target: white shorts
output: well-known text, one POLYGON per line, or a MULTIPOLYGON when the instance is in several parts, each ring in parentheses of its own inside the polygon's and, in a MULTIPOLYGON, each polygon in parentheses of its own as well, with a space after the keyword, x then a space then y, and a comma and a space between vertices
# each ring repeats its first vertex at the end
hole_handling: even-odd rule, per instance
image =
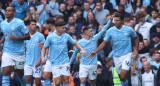
POLYGON ((71 64, 67 63, 63 65, 60 65, 52 66, 52 73, 54 78, 56 78, 63 75, 68 76, 70 76, 70 65, 71 64))
POLYGON ((47 60, 45 65, 44 68, 44 72, 52 72, 52 68, 51 63, 49 60, 47 60))
POLYGON ((37 67, 33 66, 25 65, 24 68, 24 73, 26 76, 29 75, 33 75, 33 77, 37 78, 41 78, 42 72, 42 66, 37 67))
POLYGON ((3 65, 0 67, 14 66, 15 64, 16 68, 17 69, 24 69, 24 61, 25 55, 14 55, 6 53, 3 53, 2 57, 2 61, 1 65, 3 65), (15 57, 18 58, 20 59, 15 59, 15 57))
POLYGON ((79 77, 82 78, 87 77, 88 75, 90 81, 91 80, 95 80, 97 76, 97 64, 93 65, 80 65, 79 73, 79 77))
POLYGON ((128 53, 128 54, 121 56, 117 58, 118 57, 113 57, 116 69, 117 73, 120 74, 121 70, 122 69, 129 70, 131 66, 132 54, 133 53, 128 53))

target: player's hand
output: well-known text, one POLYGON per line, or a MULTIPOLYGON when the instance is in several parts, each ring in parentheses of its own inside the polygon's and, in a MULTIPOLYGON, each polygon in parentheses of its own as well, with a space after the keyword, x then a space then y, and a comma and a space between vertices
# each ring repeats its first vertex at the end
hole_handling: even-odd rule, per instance
POLYGON ((42 64, 45 64, 46 62, 46 60, 43 56, 42 58, 42 64))
POLYGON ((112 15, 108 18, 111 20, 113 20, 113 15, 112 15))
POLYGON ((97 54, 95 52, 91 52, 90 56, 89 54, 89 59, 91 59, 97 54))
POLYGON ((80 54, 81 52, 85 58, 86 56, 86 51, 85 50, 81 50, 80 54))
POLYGON ((39 59, 36 63, 35 67, 39 67, 41 62, 39 59))
POLYGON ((44 44, 45 43, 40 43, 39 42, 38 47, 41 47, 42 48, 44 44))
POLYGON ((10 33, 9 39, 12 40, 16 40, 16 37, 11 34, 10 33))

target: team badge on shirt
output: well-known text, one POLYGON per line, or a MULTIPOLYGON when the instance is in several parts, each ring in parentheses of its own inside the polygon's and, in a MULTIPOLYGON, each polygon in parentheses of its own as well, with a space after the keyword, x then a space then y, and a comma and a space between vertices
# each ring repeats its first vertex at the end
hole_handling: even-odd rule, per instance
POLYGON ((64 42, 66 42, 66 39, 64 39, 64 42))
POLYGON ((128 35, 128 33, 126 32, 123 34, 128 35))
POLYGON ((36 37, 35 41, 38 42, 38 39, 36 37))
POLYGON ((14 30, 16 28, 12 27, 11 30, 14 30))

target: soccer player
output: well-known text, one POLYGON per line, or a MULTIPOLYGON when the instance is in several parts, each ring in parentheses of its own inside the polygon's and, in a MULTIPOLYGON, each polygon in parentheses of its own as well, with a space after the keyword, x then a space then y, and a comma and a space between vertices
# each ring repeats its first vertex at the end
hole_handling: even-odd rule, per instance
POLYGON ((42 63, 45 63, 46 59, 44 58, 46 51, 46 50, 49 46, 50 56, 50 60, 52 67, 52 72, 55 82, 56 85, 59 86, 63 79, 64 85, 65 86, 69 86, 70 67, 69 62, 68 49, 67 42, 71 42, 70 43, 75 45, 78 49, 80 49, 82 54, 85 56, 86 56, 86 53, 84 49, 76 42, 75 41, 69 34, 65 33, 65 23, 63 22, 57 22, 55 26, 56 26, 56 32, 48 36, 46 40, 43 48, 42 49, 41 55, 42 59, 42 63))
POLYGON ((36 86, 40 86, 41 84, 42 67, 41 60, 41 52, 42 44, 44 43, 45 39, 44 35, 38 32, 36 32, 36 22, 35 20, 31 20, 28 27, 29 29, 29 33, 31 37, 31 39, 30 40, 26 40, 25 42, 26 46, 26 56, 25 61, 24 72, 26 76, 27 80, 27 82, 26 86, 31 86, 31 83, 32 75, 35 79, 36 86))
MULTIPOLYGON (((49 58, 50 58, 50 54, 47 52, 47 55, 45 56, 46 58, 45 58, 47 60, 44 67, 43 78, 44 79, 44 84, 45 86, 51 86, 50 77, 52 71, 51 69, 52 69, 51 63, 50 63, 50 59, 49 58)), ((50 32, 49 32, 49 35, 50 35, 55 32, 55 22, 53 18, 50 18, 46 20, 46 26, 47 28, 50 32)), ((48 50, 47 51, 48 51, 48 50)))
MULTIPOLYGON (((93 29, 89 27, 85 27, 83 30, 83 36, 84 38, 78 41, 78 45, 79 43, 86 52, 87 53, 87 57, 85 57, 82 55, 81 54, 81 59, 80 66, 79 75, 81 83, 81 86, 85 86, 86 81, 87 77, 88 76, 89 76, 90 82, 91 85, 94 86, 95 86, 96 82, 97 72, 97 55, 95 56, 91 59, 88 58, 88 57, 91 53, 92 52, 95 50, 96 50, 97 46, 96 47, 97 43, 97 42, 108 28, 109 28, 111 21, 110 19, 109 21, 103 28, 99 33, 93 36, 93 29)), ((76 58, 77 54, 79 51, 80 50, 76 48, 76 49, 71 58, 70 63, 71 65, 73 61, 76 58)))
POLYGON ((110 41, 111 39, 113 47, 113 48, 112 52, 113 50, 113 57, 115 65, 117 72, 119 75, 122 82, 125 82, 127 78, 127 74, 129 69, 130 69, 131 63, 132 52, 131 37, 135 38, 136 46, 134 46, 133 50, 138 53, 138 47, 139 37, 137 36, 136 35, 135 31, 130 27, 126 26, 122 24, 123 19, 123 15, 121 13, 117 13, 114 18, 114 20, 115 26, 111 27, 107 32, 105 38, 104 36, 104 40, 98 48, 93 52, 91 54, 89 57, 89 58, 93 58, 96 54, 97 53, 102 49, 105 47, 106 43, 110 41))
POLYGON ((10 6, 6 8, 6 12, 5 14, 7 19, 2 22, 1 23, 1 31, 3 32, 5 39, 3 50, 2 61, 3 74, 2 81, 2 86, 10 86, 10 82, 9 77, 11 73, 12 69, 12 66, 15 65, 16 67, 16 71, 18 75, 22 82, 22 80, 24 80, 23 78, 24 72, 23 68, 24 70, 25 53, 25 47, 24 40, 29 40, 30 38, 29 31, 25 25, 24 24, 22 20, 15 18, 14 19, 15 12, 15 8, 10 6))

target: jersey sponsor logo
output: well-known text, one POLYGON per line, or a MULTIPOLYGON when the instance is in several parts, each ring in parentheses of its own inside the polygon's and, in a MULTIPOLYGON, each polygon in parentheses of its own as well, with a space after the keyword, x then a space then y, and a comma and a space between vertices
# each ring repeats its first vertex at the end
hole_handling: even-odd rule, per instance
POLYGON ((35 41, 38 42, 38 38, 36 38, 35 41))
POLYGON ((65 42, 68 40, 64 39, 64 43, 65 42))

